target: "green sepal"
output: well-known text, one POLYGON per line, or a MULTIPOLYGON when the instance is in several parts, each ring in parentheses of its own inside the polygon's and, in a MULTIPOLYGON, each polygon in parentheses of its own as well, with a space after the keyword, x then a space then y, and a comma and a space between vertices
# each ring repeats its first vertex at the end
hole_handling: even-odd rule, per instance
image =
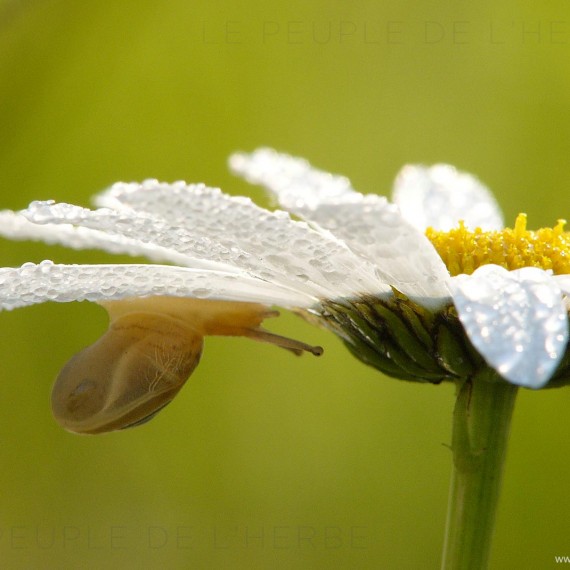
POLYGON ((452 319, 448 316, 442 316, 435 329, 436 347, 436 356, 441 365, 450 373, 460 378, 466 378, 474 374, 476 369, 468 350, 465 345, 461 326, 457 319, 452 319))
POLYGON ((390 376, 411 381, 436 383, 453 378, 449 371, 442 367, 435 354, 433 327, 435 321, 426 311, 400 295, 389 300, 382 300, 372 297, 362 297, 353 301, 347 300, 326 301, 319 311, 327 326, 343 339, 350 351, 363 362, 390 376))
POLYGON ((420 364, 406 351, 402 349, 400 343, 394 342, 394 335, 389 329, 388 323, 380 319, 371 306, 360 303, 358 309, 339 302, 330 302, 327 306, 327 313, 332 321, 336 324, 335 330, 343 339, 350 351, 358 358, 364 362, 393 377, 414 381, 439 383, 442 379, 442 372, 424 358, 424 363, 429 364, 428 370, 420 364))
POLYGON ((419 340, 425 347, 431 351, 434 349, 434 340, 428 331, 431 327, 430 319, 422 319, 418 310, 403 302, 399 302, 397 306, 405 320, 419 340))
POLYGON ((388 308, 379 303, 375 303, 372 307, 374 312, 386 323, 387 332, 396 346, 408 356, 411 361, 409 364, 410 371, 414 370, 417 374, 421 373, 422 368, 425 372, 438 373, 441 375, 441 370, 437 362, 418 338, 396 312, 397 306, 388 308))
POLYGON ((426 382, 425 379, 413 376, 403 370, 393 361, 372 348, 364 344, 355 344, 349 341, 344 340, 345 345, 352 354, 362 362, 370 366, 391 377, 403 380, 411 381, 426 382))

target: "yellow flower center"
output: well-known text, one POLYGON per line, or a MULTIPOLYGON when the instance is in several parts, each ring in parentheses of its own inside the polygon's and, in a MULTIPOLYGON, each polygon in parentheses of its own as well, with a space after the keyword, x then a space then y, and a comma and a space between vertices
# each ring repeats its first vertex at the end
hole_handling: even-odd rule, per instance
POLYGON ((510 270, 531 266, 553 271, 554 274, 570 274, 570 232, 564 231, 566 220, 559 220, 553 228, 544 228, 534 231, 526 230, 526 214, 518 214, 513 228, 506 228, 500 231, 484 231, 479 228, 469 231, 461 220, 458 227, 447 232, 427 228, 426 235, 436 249, 452 275, 471 274, 481 265, 496 264, 510 270))

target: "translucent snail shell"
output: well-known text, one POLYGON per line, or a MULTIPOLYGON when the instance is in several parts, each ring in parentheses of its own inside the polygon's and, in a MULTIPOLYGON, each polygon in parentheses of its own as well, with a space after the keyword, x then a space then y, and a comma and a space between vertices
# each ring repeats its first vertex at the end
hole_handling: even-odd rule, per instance
POLYGON ((168 314, 137 312, 129 312, 111 321, 108 331, 97 341, 71 358, 61 371, 52 389, 51 404, 55 419, 67 430, 78 433, 93 434, 132 427, 148 421, 175 397, 199 362, 203 346, 203 336, 184 322, 168 314))

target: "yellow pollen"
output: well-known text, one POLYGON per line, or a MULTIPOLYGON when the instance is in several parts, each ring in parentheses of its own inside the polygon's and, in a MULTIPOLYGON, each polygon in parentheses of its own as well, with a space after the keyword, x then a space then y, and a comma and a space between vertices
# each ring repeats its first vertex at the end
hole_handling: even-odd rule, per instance
POLYGON ((531 266, 553 271, 554 274, 570 274, 570 232, 564 231, 565 220, 558 220, 554 228, 542 228, 535 231, 526 230, 526 214, 518 214, 513 228, 508 228, 498 231, 484 231, 477 227, 474 231, 469 231, 461 220, 458 227, 447 232, 438 231, 431 228, 426 229, 426 235, 436 249, 452 275, 471 274, 481 265, 496 264, 510 270, 531 266))

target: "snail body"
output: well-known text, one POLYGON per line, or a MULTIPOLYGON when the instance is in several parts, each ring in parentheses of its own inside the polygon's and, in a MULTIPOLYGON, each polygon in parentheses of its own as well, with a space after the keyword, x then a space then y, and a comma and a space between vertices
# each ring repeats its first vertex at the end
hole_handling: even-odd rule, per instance
POLYGON ((59 373, 52 390, 51 401, 53 415, 58 423, 69 431, 82 434, 94 434, 134 427, 151 419, 176 396, 198 364, 203 350, 204 335, 242 336, 277 345, 299 355, 306 350, 317 355, 323 353, 321 349, 265 331, 260 326, 263 320, 279 314, 262 304, 156 296, 100 302, 110 316, 109 328, 100 339, 71 358, 59 373))

